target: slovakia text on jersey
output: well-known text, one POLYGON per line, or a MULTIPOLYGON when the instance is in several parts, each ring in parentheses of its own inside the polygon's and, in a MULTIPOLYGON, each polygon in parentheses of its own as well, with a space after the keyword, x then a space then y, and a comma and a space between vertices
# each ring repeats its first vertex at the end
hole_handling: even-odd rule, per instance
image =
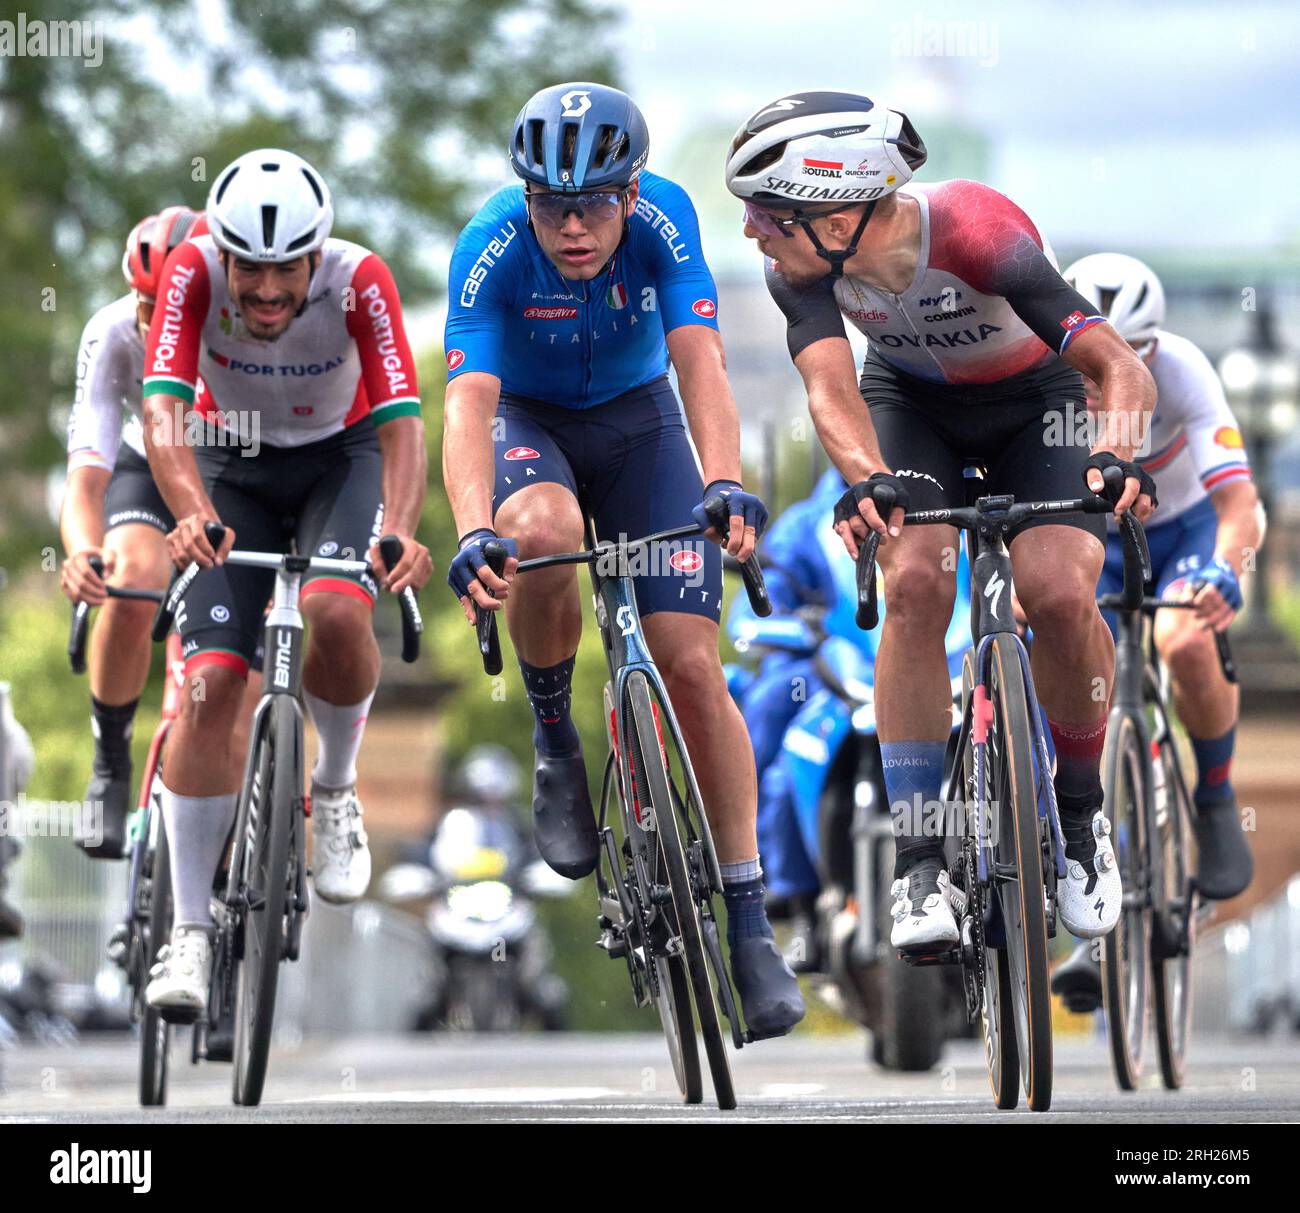
POLYGON ((217 412, 228 425, 253 412, 259 416, 260 440, 277 447, 294 447, 318 441, 370 416, 375 424, 420 413, 414 364, 403 326, 400 303, 392 276, 382 259, 361 246, 334 238, 326 241, 304 305, 287 330, 276 342, 259 341, 248 334, 228 290, 218 248, 207 235, 181 245, 169 258, 160 287, 145 354, 144 395, 167 393, 192 402, 200 370, 208 391, 197 407, 206 416, 217 412))
POLYGON ((669 368, 664 334, 687 323, 717 327, 717 292, 702 253, 695 211, 683 189, 672 182, 645 171, 640 176, 640 193, 624 239, 607 269, 589 282, 567 281, 545 255, 529 227, 522 185, 504 188, 490 198, 458 238, 449 273, 449 312, 444 340, 450 379, 471 370, 499 376, 505 392, 577 410, 598 405, 661 377, 669 368))

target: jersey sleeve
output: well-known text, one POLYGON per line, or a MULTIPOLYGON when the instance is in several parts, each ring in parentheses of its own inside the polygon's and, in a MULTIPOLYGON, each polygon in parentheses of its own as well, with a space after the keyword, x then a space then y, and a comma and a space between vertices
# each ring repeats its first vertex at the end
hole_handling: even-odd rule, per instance
POLYGON ((164 269, 146 343, 143 397, 164 393, 178 397, 188 404, 194 401, 203 326, 209 309, 211 287, 203 252, 192 243, 184 242, 169 256, 164 269))
POLYGON ((774 261, 769 258, 765 260, 765 275, 767 288, 784 315, 787 323, 787 345, 792 359, 813 343, 831 337, 847 338, 843 317, 834 294, 833 280, 828 276, 804 287, 793 286, 776 268, 774 261))
POLYGON ((500 195, 489 201, 461 233, 451 257, 448 279, 448 314, 444 335, 444 347, 449 381, 466 372, 475 371, 501 376, 505 331, 517 259, 525 255, 521 235, 523 219, 502 205, 504 198, 500 195))
POLYGON ((403 416, 419 416, 421 411, 414 362, 404 327, 400 300, 395 282, 387 265, 378 255, 371 253, 362 259, 353 274, 351 285, 355 293, 356 307, 347 314, 347 328, 357 346, 371 418, 376 427, 403 416))
MULTIPOLYGON (((1184 390, 1178 403, 1189 452, 1203 487, 1208 494, 1232 480, 1251 479, 1251 471, 1238 423, 1227 402, 1222 385, 1207 357, 1188 342, 1182 359, 1185 373, 1184 390)), ((1163 407, 1166 402, 1161 400, 1156 407, 1163 407)))
POLYGON ((111 329, 97 314, 84 328, 78 352, 74 401, 69 418, 67 444, 69 472, 80 467, 95 467, 112 472, 121 435, 123 406, 126 393, 132 389, 129 361, 111 340, 111 329))
POLYGON ((932 209, 932 266, 951 270, 983 294, 1005 297, 1020 319, 1054 352, 1061 355, 1082 330, 1106 321, 1087 300, 1065 282, 1048 255, 1036 226, 1023 210, 1003 194, 981 183, 963 180, 947 183, 931 203, 941 203, 945 214, 938 225, 932 209))
POLYGON ((649 267, 654 279, 664 334, 684 325, 702 325, 717 330, 717 288, 704 257, 696 212, 686 192, 673 182, 659 179, 645 185, 628 224, 634 235, 637 256, 649 267))

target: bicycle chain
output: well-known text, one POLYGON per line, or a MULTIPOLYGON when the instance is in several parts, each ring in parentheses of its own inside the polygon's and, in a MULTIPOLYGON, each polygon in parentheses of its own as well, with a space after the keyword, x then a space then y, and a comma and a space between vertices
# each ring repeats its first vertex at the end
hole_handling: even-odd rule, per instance
POLYGON ((972 945, 975 957, 975 966, 963 965, 963 982, 966 1000, 968 1022, 974 1023, 982 1010, 985 984, 987 979, 984 926, 984 903, 983 892, 978 882, 975 846, 968 837, 964 840, 961 858, 967 898, 967 912, 972 920, 972 945))

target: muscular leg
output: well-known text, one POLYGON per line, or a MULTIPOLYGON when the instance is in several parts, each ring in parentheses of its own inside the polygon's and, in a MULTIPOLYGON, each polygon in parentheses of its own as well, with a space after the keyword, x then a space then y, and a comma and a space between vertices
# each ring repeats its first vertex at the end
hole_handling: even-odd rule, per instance
POLYGON ((1171 675, 1174 706, 1177 714, 1192 738, 1220 738, 1236 725, 1239 707, 1239 689, 1223 676, 1212 633, 1199 627, 1189 612, 1165 611, 1157 613, 1155 636, 1157 648, 1171 675))
MULTIPOLYGON (((156 609, 152 603, 109 598, 100 609, 89 645, 89 683, 93 697, 103 703, 114 705, 131 703, 139 699, 147 679, 151 654, 150 626, 156 609)), ((167 584, 168 566, 164 537, 155 527, 137 523, 115 527, 105 535, 104 550, 114 554, 115 564, 109 583, 119 588, 162 589, 167 584)))
POLYGON ((757 854, 755 820, 757 791, 753 752, 743 718, 728 692, 718 652, 718 624, 706 617, 676 612, 659 611, 643 619, 645 632, 654 660, 663 677, 681 728, 706 808, 720 863, 748 860, 757 854))

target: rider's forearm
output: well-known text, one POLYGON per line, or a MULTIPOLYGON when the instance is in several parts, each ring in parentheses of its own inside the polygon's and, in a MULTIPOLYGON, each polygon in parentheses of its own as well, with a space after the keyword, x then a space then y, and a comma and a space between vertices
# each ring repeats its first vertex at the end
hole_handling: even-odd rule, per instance
POLYGON ((808 399, 809 412, 819 438, 831 462, 849 484, 859 483, 876 472, 892 470, 879 448, 879 443, 867 406, 856 389, 849 393, 810 387, 808 399))
POLYGON ((153 395, 145 398, 143 407, 145 448, 153 479, 174 518, 179 520, 198 513, 216 518, 217 514, 203 485, 193 450, 186 444, 184 425, 186 404, 177 397, 169 395, 153 395))
POLYGON ((407 536, 415 536, 426 491, 427 475, 427 456, 423 423, 421 417, 399 417, 380 426, 377 432, 383 460, 382 493, 385 532, 395 532, 407 536))
POLYGON ((469 372, 458 377, 448 385, 445 402, 442 459, 444 485, 452 510, 458 535, 493 525, 492 501, 495 478, 492 425, 500 395, 500 380, 495 376, 479 372, 469 372))
POLYGON ((704 326, 692 325, 673 330, 668 336, 669 352, 678 375, 678 385, 691 436, 700 458, 705 486, 721 479, 741 483, 740 440, 738 413, 726 372, 725 354, 718 333, 704 326))
POLYGON ((71 472, 68 479, 60 519, 61 536, 66 557, 78 552, 102 547, 105 532, 103 514, 103 508, 110 473, 99 467, 78 467, 71 472))
POLYGON ((1246 562, 1252 560, 1262 540, 1262 532, 1257 491, 1249 480, 1239 480, 1215 490, 1210 496, 1218 517, 1215 551, 1215 556, 1224 560, 1240 575, 1246 562))
POLYGON ((1109 324, 1099 324, 1086 329, 1068 347, 1063 360, 1099 385, 1101 398, 1097 413, 1091 420, 1096 430, 1092 451, 1110 451, 1122 460, 1132 460, 1142 447, 1149 431, 1150 418, 1156 402, 1156 387, 1150 372, 1138 356, 1109 324))

